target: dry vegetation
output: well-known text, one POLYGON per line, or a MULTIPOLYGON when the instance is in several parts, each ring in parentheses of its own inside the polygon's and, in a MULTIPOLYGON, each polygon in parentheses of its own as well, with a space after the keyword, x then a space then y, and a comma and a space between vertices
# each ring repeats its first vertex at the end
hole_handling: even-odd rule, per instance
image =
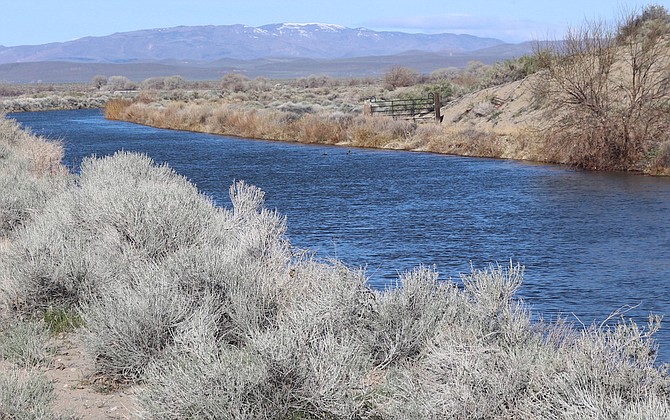
MULTIPOLYGON (((120 411, 93 411, 79 399, 105 394, 104 400, 125 401, 127 415, 145 418, 316 419, 499 418, 668 418, 670 414, 670 383, 665 366, 657 366, 652 336, 659 327, 658 316, 642 327, 618 316, 584 329, 561 322, 549 324, 535 321, 515 295, 522 282, 523 268, 514 266, 476 270, 457 281, 437 281, 438 273, 422 267, 400 275, 398 287, 380 292, 367 287, 365 273, 336 262, 322 263, 292 248, 285 236, 285 219, 263 207, 263 192, 240 181, 230 188, 232 208, 219 208, 184 178, 144 156, 120 152, 110 157, 86 159, 78 176, 65 174, 53 161, 60 149, 18 129, 15 123, 3 120, 0 130, 0 179, 12 179, 17 172, 32 186, 3 189, 15 200, 1 202, 5 217, 0 272, 0 417, 33 419, 112 415, 120 411), (55 378, 53 336, 85 343, 85 358, 92 363, 78 383, 55 378)), ((61 347, 59 360, 79 354, 70 347, 61 347)))
POLYGON ((563 42, 540 45, 534 55, 489 66, 473 62, 465 69, 443 69, 425 77, 408 68, 393 67, 379 80, 339 80, 315 77, 277 84, 264 79, 250 80, 241 75, 231 74, 224 77, 218 91, 181 93, 159 89, 155 84, 144 83, 145 89, 135 101, 110 101, 106 111, 107 117, 161 127, 257 138, 364 147, 390 148, 563 163, 589 169, 636 171, 652 174, 670 174, 670 108, 667 101, 670 96, 670 17, 661 6, 650 6, 638 15, 630 15, 615 26, 589 22, 581 29, 570 31, 563 42), (394 120, 387 117, 368 117, 361 114, 363 102, 369 97, 386 98, 424 97, 430 92, 438 92, 447 102, 443 108, 444 122, 438 125, 394 120))
MULTIPOLYGON (((107 117, 159 127, 265 139, 363 147, 388 148, 511 158, 521 156, 506 144, 511 136, 507 133, 492 132, 477 128, 455 126, 451 124, 425 124, 418 121, 366 116, 362 113, 364 101, 371 97, 392 99, 399 98, 425 97, 432 92, 437 92, 447 101, 488 86, 522 78, 533 71, 534 60, 525 58, 489 66, 474 63, 466 69, 444 69, 430 76, 421 76, 407 68, 392 68, 383 80, 358 79, 342 80, 314 76, 309 78, 274 83, 262 78, 251 80, 241 75, 231 74, 224 77, 216 91, 187 91, 143 90, 137 100, 114 100, 109 102, 105 110, 107 117)), ((526 152, 537 159, 541 156, 526 152)), ((521 144, 523 150, 532 149, 521 144)))
POLYGON ((544 52, 544 70, 535 89, 546 105, 546 114, 554 115, 547 133, 548 151, 569 162, 588 169, 639 170, 650 172, 667 171, 670 167, 670 18, 667 10, 660 6, 650 6, 639 15, 631 15, 613 28, 603 23, 591 23, 578 30, 570 31, 561 45, 544 52))
MULTIPOLYGON (((666 365, 658 365, 653 335, 660 326, 660 317, 650 316, 648 325, 637 325, 620 314, 588 327, 538 322, 515 296, 524 279, 521 266, 478 268, 457 280, 439 281, 435 271, 421 267, 400 276, 398 287, 383 291, 369 289, 364 272, 337 262, 320 262, 292 247, 285 235, 286 219, 263 207, 263 192, 241 181, 230 187, 231 208, 217 207, 182 176, 142 155, 120 152, 110 157, 86 159, 79 175, 68 174, 60 164, 62 148, 19 129, 18 125, 3 118, 0 125, 0 418, 43 419, 103 415, 80 404, 76 392, 132 399, 130 415, 143 418, 318 419, 618 418, 623 419, 670 418, 670 380, 666 365), (86 344, 87 374, 72 388, 56 388, 54 352, 71 357, 79 352, 52 348, 62 338, 86 344)), ((277 139, 306 139, 324 143, 450 151, 496 155, 534 153, 545 147, 535 136, 570 126, 565 113, 533 132, 523 127, 545 110, 529 100, 538 96, 526 78, 455 99, 445 119, 457 128, 360 116, 355 105, 379 87, 367 81, 344 82, 315 77, 276 87, 268 81, 229 75, 223 82, 225 104, 208 98, 214 91, 144 90, 139 101, 111 102, 107 112, 157 125, 165 119, 182 129, 217 128, 248 136, 244 130, 277 139)), ((421 84, 386 93, 400 96, 423 91, 421 84)), ((575 112, 583 112, 584 103, 574 100, 575 112)), ((561 74, 547 66, 543 77, 561 74)))

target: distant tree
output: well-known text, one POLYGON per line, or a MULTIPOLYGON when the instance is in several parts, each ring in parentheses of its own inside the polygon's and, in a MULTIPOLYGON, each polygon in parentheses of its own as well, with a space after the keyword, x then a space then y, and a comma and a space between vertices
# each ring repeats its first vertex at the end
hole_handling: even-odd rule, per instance
POLYGON ((402 66, 394 66, 385 73, 383 79, 385 87, 390 90, 393 90, 399 87, 406 87, 415 85, 419 80, 419 74, 416 70, 402 66))
POLYGON ((137 85, 125 76, 112 76, 108 78, 107 89, 111 91, 128 90, 133 90, 137 89, 137 85))
POLYGON ((252 84, 251 85, 255 90, 260 91, 264 91, 270 89, 271 85, 270 80, 264 77, 260 76, 254 79, 252 84))
POLYGON ((164 78, 164 88, 170 90, 181 89, 185 87, 186 85, 186 80, 182 77, 178 75, 174 75, 176 76, 169 76, 164 78))
POLYGON ((147 90, 160 90, 164 88, 165 84, 165 78, 163 77, 150 77, 152 78, 145 79, 141 84, 141 88, 147 90))
POLYGON ((243 75, 236 73, 228 73, 222 78, 221 83, 221 87, 224 93, 229 93, 242 92, 247 90, 249 85, 249 78, 243 75))
POLYGON ((92 83, 93 87, 99 90, 108 83, 108 79, 107 76, 101 75, 97 75, 92 78, 91 85, 92 83))

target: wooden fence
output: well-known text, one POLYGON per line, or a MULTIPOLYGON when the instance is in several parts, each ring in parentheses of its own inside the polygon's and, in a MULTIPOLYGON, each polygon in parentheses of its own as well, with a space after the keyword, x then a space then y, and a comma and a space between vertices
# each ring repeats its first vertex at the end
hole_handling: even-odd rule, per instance
POLYGON ((429 93, 427 97, 423 98, 384 100, 378 100, 373 97, 367 100, 364 105, 364 114, 372 116, 379 114, 393 117, 395 119, 402 118, 400 119, 422 120, 432 119, 439 123, 443 120, 440 114, 440 109, 442 105, 440 101, 440 97, 438 93, 429 93))

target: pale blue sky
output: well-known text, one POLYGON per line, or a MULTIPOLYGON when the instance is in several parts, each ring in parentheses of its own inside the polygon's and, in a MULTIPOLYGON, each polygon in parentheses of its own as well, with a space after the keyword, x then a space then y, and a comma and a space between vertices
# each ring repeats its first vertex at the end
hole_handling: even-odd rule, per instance
POLYGON ((658 4, 670 9, 670 0, 505 0, 386 0, 330 0, 323 2, 312 0, 286 0, 276 1, 246 0, 240 1, 210 0, 7 0, 0 9, 0 45, 8 46, 66 41, 86 36, 102 36, 117 32, 184 25, 222 25, 239 23, 254 26, 275 23, 329 23, 380 30, 434 33, 440 32, 461 33, 498 38, 511 43, 534 39, 558 39, 568 26, 576 27, 588 20, 613 20, 623 12, 640 9, 649 4, 658 4))

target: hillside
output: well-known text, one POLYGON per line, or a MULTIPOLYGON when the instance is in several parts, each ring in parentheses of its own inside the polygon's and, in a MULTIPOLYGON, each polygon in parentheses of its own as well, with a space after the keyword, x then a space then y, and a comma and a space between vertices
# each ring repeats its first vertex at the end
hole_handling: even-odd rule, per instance
POLYGON ((474 51, 499 45, 505 43, 496 39, 446 33, 438 34, 423 34, 377 31, 361 28, 354 29, 332 24, 305 24, 285 23, 253 27, 242 25, 200 26, 181 26, 172 28, 152 29, 118 33, 100 37, 86 37, 71 41, 29 46, 0 47, 0 64, 25 62, 62 61, 88 63, 119 63, 147 61, 178 60, 183 63, 194 62, 208 62, 224 59, 236 59, 249 60, 272 57, 331 59, 352 57, 392 55, 414 50, 447 53, 474 51))
POLYGON ((66 42, 58 42, 41 45, 0 46, 0 83, 63 83, 86 82, 96 75, 122 75, 136 81, 154 77, 177 75, 193 80, 216 80, 228 73, 238 73, 253 77, 261 76, 275 79, 303 77, 316 74, 338 77, 362 77, 379 76, 394 65, 408 66, 425 73, 448 67, 465 67, 471 60, 491 64, 499 60, 520 56, 533 50, 533 43, 508 44, 496 39, 446 33, 432 34, 375 31, 363 28, 347 28, 339 25, 282 23, 255 27, 240 25, 206 26, 186 26, 125 32, 99 37, 88 37, 66 42))
POLYGON ((443 109, 444 120, 449 123, 454 131, 471 133, 475 139, 484 133, 492 140, 491 154, 497 157, 508 157, 562 163, 593 170, 638 171, 651 174, 670 174, 670 111, 668 107, 670 63, 670 16, 665 9, 650 7, 641 16, 632 16, 611 32, 604 32, 601 27, 593 25, 568 35, 563 45, 548 49, 535 58, 541 70, 520 81, 482 90, 460 98, 443 109))
POLYGON ((166 60, 158 62, 102 63, 92 63, 57 61, 28 62, 5 64, 0 64, 0 83, 60 83, 89 82, 95 75, 122 75, 138 82, 151 77, 179 75, 190 80, 217 80, 227 73, 240 73, 252 78, 261 76, 273 79, 286 79, 320 75, 342 78, 347 77, 379 77, 390 68, 397 65, 410 67, 427 74, 438 69, 451 67, 464 68, 469 62, 476 61, 491 65, 497 61, 519 56, 532 51, 532 45, 528 43, 513 49, 504 48, 507 44, 489 49, 451 53, 439 53, 415 51, 400 54, 379 56, 366 56, 330 59, 296 58, 261 58, 250 60, 243 60, 226 58, 207 63, 187 63, 176 60, 166 60))

